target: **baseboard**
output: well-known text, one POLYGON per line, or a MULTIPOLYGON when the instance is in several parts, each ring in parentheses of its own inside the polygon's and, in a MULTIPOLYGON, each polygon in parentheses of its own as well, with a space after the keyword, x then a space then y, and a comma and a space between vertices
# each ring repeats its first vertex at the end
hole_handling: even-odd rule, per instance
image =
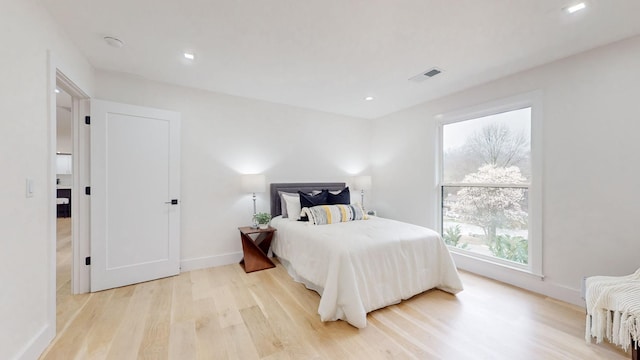
POLYGON ((49 324, 45 324, 29 342, 24 346, 22 350, 17 353, 14 359, 27 360, 38 359, 40 356, 49 345, 55 336, 55 329, 49 324))
POLYGON ((547 279, 519 270, 514 269, 471 258, 470 257, 452 253, 456 266, 460 269, 518 287, 530 291, 575 305, 582 307, 586 307, 581 295, 581 289, 576 289, 552 282, 547 279))
POLYGON ((206 268, 227 265, 237 263, 241 260, 243 256, 243 252, 235 252, 220 255, 186 259, 181 260, 181 272, 189 271, 206 268))

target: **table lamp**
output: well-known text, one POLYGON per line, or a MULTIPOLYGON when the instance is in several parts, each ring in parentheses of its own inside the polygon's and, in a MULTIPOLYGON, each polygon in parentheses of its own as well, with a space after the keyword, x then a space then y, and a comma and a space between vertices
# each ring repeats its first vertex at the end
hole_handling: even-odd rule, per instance
POLYGON ((358 176, 354 177, 354 183, 353 185, 355 190, 360 190, 361 192, 361 205, 364 211, 364 196, 365 190, 370 190, 372 185, 372 181, 371 176, 367 175, 361 175, 363 176, 358 176))
POLYGON ((265 175, 261 174, 248 174, 242 175, 241 182, 242 190, 248 193, 252 193, 253 205, 252 228, 258 228, 257 222, 255 218, 256 212, 256 193, 265 192, 266 186, 266 182, 265 175))

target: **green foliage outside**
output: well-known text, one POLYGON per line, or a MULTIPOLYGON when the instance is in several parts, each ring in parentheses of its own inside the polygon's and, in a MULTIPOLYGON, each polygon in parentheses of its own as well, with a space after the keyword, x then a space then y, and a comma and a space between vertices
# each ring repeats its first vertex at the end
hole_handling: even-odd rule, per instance
POLYGON ((489 249, 494 256, 508 260, 524 264, 528 264, 528 241, 520 236, 512 236, 504 234, 505 235, 497 235, 489 244, 489 249))
POLYGON ((446 244, 452 246, 457 247, 462 249, 466 249, 469 245, 466 243, 460 243, 461 235, 462 237, 460 225, 455 225, 454 227, 450 227, 446 228, 443 235, 443 239, 446 244))

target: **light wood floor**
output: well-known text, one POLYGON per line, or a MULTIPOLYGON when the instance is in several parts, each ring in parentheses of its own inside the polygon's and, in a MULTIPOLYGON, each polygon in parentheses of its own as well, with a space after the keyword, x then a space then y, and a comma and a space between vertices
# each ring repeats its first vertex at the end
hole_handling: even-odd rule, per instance
POLYGON ((71 218, 57 218, 57 252, 56 261, 57 311, 57 334, 60 334, 62 329, 68 324, 70 320, 81 308, 86 302, 90 295, 86 294, 71 296, 71 262, 72 258, 71 237, 71 218))
MULTIPOLYGON (((436 290, 426 292, 401 303, 368 314, 368 328, 359 330, 342 321, 322 323, 317 314, 319 296, 291 279, 281 264, 272 269, 246 275, 238 264, 183 273, 178 276, 91 294, 69 296, 69 254, 58 257, 58 335, 40 359, 350 359, 630 359, 629 355, 608 344, 586 344, 584 340, 584 313, 582 309, 468 273, 461 273, 466 290, 455 296, 436 290)), ((60 239, 59 250, 69 251, 69 241, 60 239)), ((64 227, 67 219, 61 219, 58 224, 64 227)))

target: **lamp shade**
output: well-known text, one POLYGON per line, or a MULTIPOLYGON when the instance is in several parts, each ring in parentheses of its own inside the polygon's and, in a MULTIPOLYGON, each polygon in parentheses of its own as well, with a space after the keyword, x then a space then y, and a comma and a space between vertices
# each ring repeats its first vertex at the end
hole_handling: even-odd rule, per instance
POLYGON ((361 176, 358 176, 354 177, 354 188, 357 190, 370 190, 372 185, 372 181, 371 176, 365 175, 361 176))
POLYGON ((249 193, 256 193, 265 192, 266 186, 266 182, 265 175, 261 174, 248 174, 246 175, 242 175, 241 181, 242 191, 249 193))

